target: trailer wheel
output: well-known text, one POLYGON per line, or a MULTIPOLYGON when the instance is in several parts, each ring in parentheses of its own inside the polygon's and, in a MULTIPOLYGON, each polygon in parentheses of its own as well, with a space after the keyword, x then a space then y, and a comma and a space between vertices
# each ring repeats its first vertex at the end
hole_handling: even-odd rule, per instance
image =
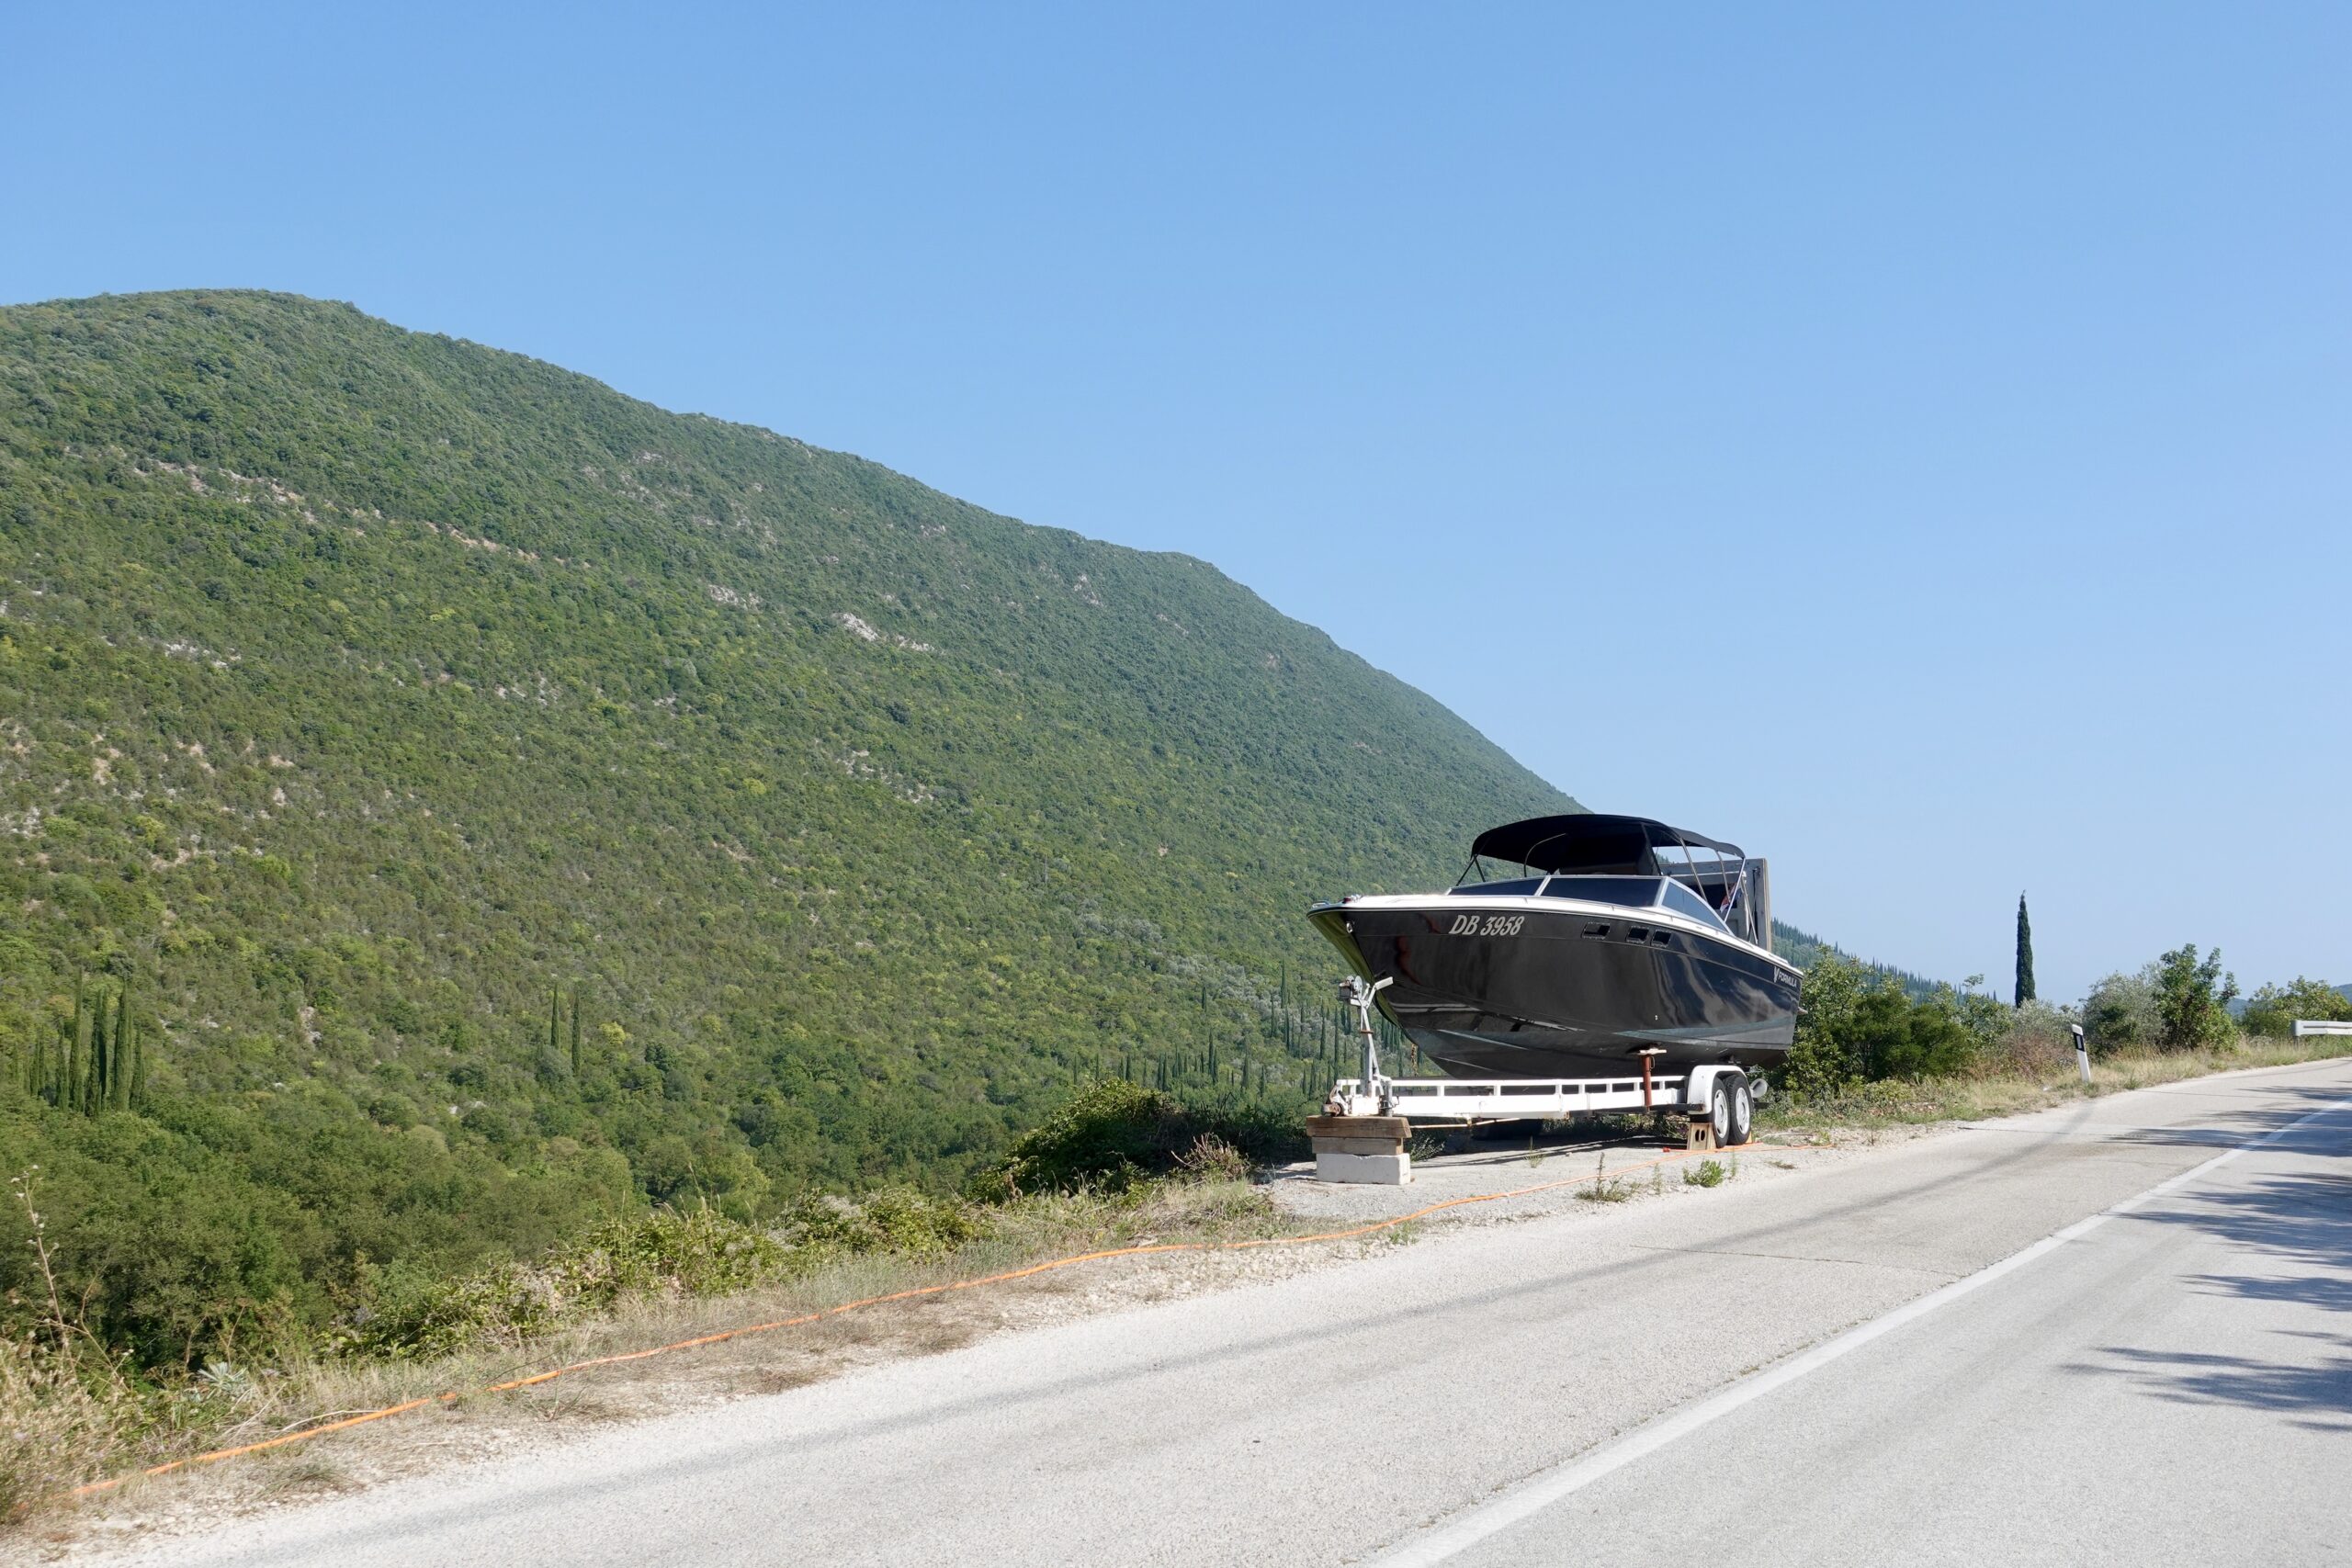
POLYGON ((1733 1077, 1730 1097, 1731 1131, 1728 1142, 1731 1145, 1747 1145, 1752 1135, 1754 1102, 1751 1086, 1743 1074, 1733 1077))
POLYGON ((1710 1089, 1709 1117, 1715 1145, 1719 1147, 1727 1146, 1734 1141, 1735 1124, 1731 1084, 1734 1075, 1720 1075, 1715 1077, 1710 1089))

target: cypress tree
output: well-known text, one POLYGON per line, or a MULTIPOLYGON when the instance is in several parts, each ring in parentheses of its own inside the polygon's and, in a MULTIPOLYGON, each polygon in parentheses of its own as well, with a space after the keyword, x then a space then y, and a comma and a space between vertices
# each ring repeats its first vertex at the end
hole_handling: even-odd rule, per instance
POLYGON ((148 1051, 143 1038, 134 1035, 133 1068, 130 1089, 130 1103, 134 1106, 142 1105, 146 1102, 148 1091, 148 1051))
POLYGON ((63 1109, 79 1110, 83 1108, 83 1086, 91 1032, 91 1024, 85 994, 81 986, 77 985, 74 1015, 60 1104, 63 1109))
POLYGON ((112 1005, 115 999, 102 992, 97 999, 93 1032, 88 1090, 85 1099, 85 1111, 94 1115, 106 1105, 110 1080, 111 1042, 117 1014, 112 1005))
POLYGON ((577 1079, 582 1070, 582 1043, 581 1003, 579 987, 576 983, 573 990, 569 1043, 571 1066, 573 1077, 577 1079))
POLYGON ((129 996, 127 988, 119 1004, 116 1037, 113 1054, 113 1073, 109 1103, 112 1109, 126 1111, 130 1109, 132 1069, 138 1041, 137 1025, 129 1007, 129 996))
POLYGON ((113 1000, 110 1021, 102 1014, 101 1025, 103 1036, 98 1054, 100 1068, 93 1098, 93 1111, 113 1109, 117 1079, 120 1067, 120 1054, 125 1043, 124 1020, 128 1000, 127 994, 119 994, 113 1000))
POLYGON ((130 993, 127 984, 117 998, 114 1033, 109 1052, 109 1071, 106 1105, 110 1109, 121 1109, 128 1081, 129 1054, 131 1043, 133 1026, 131 1020, 130 993))
POLYGON ((108 1104, 113 1055, 112 1036, 119 1032, 119 1004, 116 1001, 110 1021, 109 1003, 114 1000, 102 993, 98 999, 93 1043, 91 1083, 85 1109, 93 1115, 108 1104))
POLYGON ((2014 1006, 2020 1009, 2027 1003, 2036 999, 2036 995, 2030 928, 2025 895, 2021 892, 2017 915, 2015 996, 2014 1006))

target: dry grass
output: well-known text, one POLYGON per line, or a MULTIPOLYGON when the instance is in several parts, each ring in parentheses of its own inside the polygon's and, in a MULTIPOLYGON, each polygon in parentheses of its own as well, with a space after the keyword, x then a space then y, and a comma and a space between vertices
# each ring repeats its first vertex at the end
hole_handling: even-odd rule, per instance
POLYGON ((79 1358, 40 1337, 0 1338, 0 1517, 17 1517, 38 1499, 68 1490, 102 1473, 127 1450, 124 1441, 141 1427, 133 1393, 105 1370, 88 1376, 79 1358))
POLYGON ((2105 1095, 2241 1069, 2290 1065, 2352 1055, 2352 1037, 2320 1037, 2299 1041, 2248 1037, 2226 1046, 2178 1052, 2131 1052, 2094 1058, 2092 1084, 2083 1085, 2071 1043, 2012 1036, 2002 1056, 1970 1077, 1918 1081, 1888 1081, 1861 1085, 1834 1097, 1781 1098, 1758 1109, 1758 1126, 1780 1131, 1825 1132, 1832 1128, 1871 1128, 2012 1115, 2105 1095))

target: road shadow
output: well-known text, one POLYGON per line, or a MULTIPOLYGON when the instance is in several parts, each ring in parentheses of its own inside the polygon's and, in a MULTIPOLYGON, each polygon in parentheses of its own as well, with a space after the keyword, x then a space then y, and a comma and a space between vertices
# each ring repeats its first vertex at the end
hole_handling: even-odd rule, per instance
POLYGON ((2286 1151, 2327 1152, 2342 1146, 2343 1133, 2322 1122, 2296 1134, 2285 1131, 2345 1100, 2342 1085, 2300 1086, 2290 1089, 2267 1085, 2246 1089, 2249 1096, 2258 1092, 2266 1102, 2233 1111, 2218 1111, 2193 1122, 2167 1127, 2140 1127, 2114 1134, 2113 1142, 2165 1147, 2211 1147, 2218 1150, 2240 1146, 2258 1139, 2284 1134, 2273 1146, 2286 1151))
POLYGON ((2303 1362, 2265 1360, 2260 1358, 2118 1348, 2101 1351, 2110 1364, 2089 1370, 2132 1374, 2153 1396, 2175 1403, 2233 1405, 2290 1415, 2292 1426, 2317 1431, 2352 1434, 2352 1339, 2334 1339, 2335 1351, 2303 1362))
MULTIPOLYGON (((2285 1415, 2299 1427, 2352 1433, 2352 1173, 2344 1168, 2350 1114, 2323 1119, 2278 1138, 2267 1150, 2328 1160, 2330 1167, 2269 1174, 2225 1190, 2203 1190, 2133 1213, 2132 1222, 2186 1228, 2220 1243, 2235 1267, 2184 1277, 2183 1284, 2199 1293, 2282 1308, 2297 1326, 2273 1326, 2262 1337, 2283 1351, 2278 1358, 2119 1346, 2103 1347, 2070 1371, 2086 1375, 2127 1375, 2153 1397, 2181 1403, 2233 1405, 2285 1415)), ((2324 1104, 2342 1097, 2320 1095, 2324 1104)))

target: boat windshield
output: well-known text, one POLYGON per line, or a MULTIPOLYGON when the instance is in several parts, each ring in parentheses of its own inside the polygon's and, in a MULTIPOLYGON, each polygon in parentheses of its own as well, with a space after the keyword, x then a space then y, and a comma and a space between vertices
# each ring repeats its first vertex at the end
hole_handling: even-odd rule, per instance
POLYGON ((1667 908, 1681 914, 1699 919, 1730 935, 1728 926, 1715 910, 1702 898, 1678 881, 1667 882, 1664 902, 1667 908))
POLYGON ((1533 896, 1545 879, 1533 877, 1458 885, 1450 890, 1452 896, 1533 896))
POLYGON ((1667 885, 1665 878, 1613 875, 1576 874, 1550 876, 1544 888, 1542 896, 1575 899, 1634 908, 1649 908, 1658 901, 1660 887, 1667 885))

